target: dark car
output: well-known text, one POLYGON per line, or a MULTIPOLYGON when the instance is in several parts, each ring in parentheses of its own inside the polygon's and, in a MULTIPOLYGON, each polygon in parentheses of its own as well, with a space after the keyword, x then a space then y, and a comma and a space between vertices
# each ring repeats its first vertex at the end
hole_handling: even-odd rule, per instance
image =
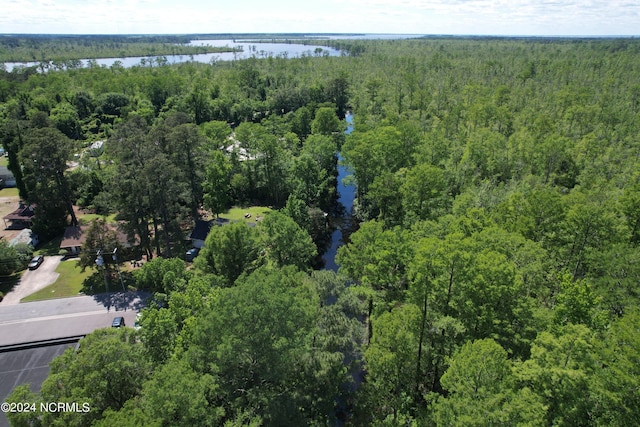
POLYGON ((194 247, 187 251, 185 255, 185 258, 187 262, 192 262, 199 252, 199 249, 194 247))
POLYGON ((118 328, 126 326, 124 317, 116 317, 113 320, 112 325, 113 326, 111 327, 118 328))
POLYGON ((34 270, 38 268, 43 262, 44 260, 44 256, 42 255, 37 255, 32 259, 28 265, 28 269, 30 270, 34 270))

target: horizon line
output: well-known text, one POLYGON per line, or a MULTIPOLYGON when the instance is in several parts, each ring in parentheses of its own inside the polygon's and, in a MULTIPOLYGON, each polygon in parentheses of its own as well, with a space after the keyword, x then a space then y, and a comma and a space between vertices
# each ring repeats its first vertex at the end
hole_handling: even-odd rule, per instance
POLYGON ((467 34, 427 33, 401 33, 391 32, 387 33, 377 32, 282 32, 278 33, 272 32, 221 32, 217 33, 201 32, 195 32, 193 33, 0 33, 0 36, 51 36, 72 37, 95 36, 194 36, 245 36, 249 35, 254 36, 296 36, 300 37, 315 36, 363 36, 367 35, 374 36, 395 36, 428 37, 469 37, 480 38, 484 37, 495 38, 639 38, 640 34, 631 35, 615 34, 608 35, 586 34, 568 34, 564 35, 542 34, 475 34, 471 33, 467 34))

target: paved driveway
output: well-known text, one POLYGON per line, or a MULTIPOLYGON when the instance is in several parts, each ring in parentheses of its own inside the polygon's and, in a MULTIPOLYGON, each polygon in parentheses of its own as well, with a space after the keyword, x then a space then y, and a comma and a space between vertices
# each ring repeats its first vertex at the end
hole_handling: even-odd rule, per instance
POLYGON ((62 256, 45 256, 44 262, 35 270, 26 270, 17 284, 13 287, 12 291, 6 294, 0 304, 2 306, 14 305, 20 303, 21 299, 29 295, 54 283, 59 278, 59 273, 55 272, 62 259, 62 256))

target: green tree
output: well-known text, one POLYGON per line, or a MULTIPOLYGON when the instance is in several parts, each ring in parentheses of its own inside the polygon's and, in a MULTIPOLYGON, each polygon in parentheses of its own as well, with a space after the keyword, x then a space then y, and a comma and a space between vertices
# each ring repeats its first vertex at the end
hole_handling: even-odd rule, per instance
POLYGON ((249 273, 259 265, 260 247, 260 237, 257 229, 249 226, 243 221, 221 226, 214 226, 207 237, 202 249, 194 263, 199 270, 206 273, 213 273, 224 277, 227 286, 232 286, 238 277, 245 273, 249 273))
POLYGON ((595 341, 595 354, 597 358, 597 367, 590 378, 590 387, 593 404, 592 411, 596 425, 622 426, 633 424, 640 414, 640 397, 638 393, 640 382, 640 374, 637 361, 640 348, 640 336, 636 325, 640 318, 635 308, 616 320, 595 341))
POLYGON ((34 224, 34 231, 44 236, 51 236, 61 232, 67 224, 67 217, 70 216, 72 225, 77 225, 78 223, 73 207, 69 185, 64 172, 67 168, 67 162, 71 157, 72 143, 66 136, 57 130, 49 128, 42 129, 32 129, 24 137, 24 143, 19 155, 22 167, 24 183, 29 195, 27 201, 36 205, 34 224))
POLYGON ((364 358, 367 374, 366 381, 359 392, 360 397, 359 410, 370 416, 375 424, 381 425, 383 421, 392 426, 413 412, 413 408, 421 402, 414 402, 415 378, 415 371, 418 341, 416 333, 419 329, 420 311, 415 305, 406 304, 384 313, 374 319, 373 324, 375 333, 364 353, 364 358))
POLYGON ((111 265, 111 255, 115 249, 121 249, 121 245, 118 239, 116 231, 108 226, 104 218, 99 218, 91 222, 86 232, 86 239, 82 246, 80 255, 79 266, 84 270, 88 267, 92 267, 96 265, 96 259, 99 250, 105 261, 105 266, 111 265))
POLYGON ((66 103, 60 103, 51 110, 50 117, 55 127, 68 137, 77 140, 82 138, 82 130, 78 113, 73 105, 66 103))
POLYGON ((231 166, 229 161, 221 151, 215 151, 212 156, 212 161, 206 166, 206 178, 203 184, 204 196, 204 207, 208 209, 217 216, 227 209, 230 199, 229 193, 231 184, 230 177, 231 166))
POLYGON ((547 425, 582 425, 589 422, 592 403, 589 391, 589 383, 595 371, 595 357, 593 337, 592 331, 583 325, 568 324, 554 332, 540 332, 531 349, 531 357, 516 368, 516 375, 520 383, 529 387, 543 400, 543 404, 547 407, 546 418, 547 425))
POLYGON ((313 259, 317 253, 317 249, 308 233, 302 229, 287 215, 277 211, 269 213, 259 224, 259 229, 262 235, 262 239, 265 245, 266 258, 279 267, 288 265, 292 265, 302 270, 308 269, 313 259))
POLYGON ((0 243, 0 275, 5 276, 10 275, 24 267, 24 264, 22 263, 17 251, 13 246, 11 246, 3 239, 0 243))
POLYGON ((302 425, 313 421, 328 422, 329 413, 312 413, 310 402, 318 402, 321 397, 332 399, 338 390, 334 388, 332 397, 315 395, 313 391, 317 380, 307 376, 305 365, 314 361, 312 342, 318 317, 319 303, 318 297, 305 274, 295 272, 291 269, 273 270, 262 268, 243 279, 234 287, 221 290, 206 315, 200 318, 193 332, 193 343, 184 356, 198 373, 210 374, 217 378, 220 389, 218 395, 222 406, 225 410, 225 420, 232 420, 246 412, 261 417, 265 425, 302 425))
POLYGON ((160 292, 168 294, 177 290, 184 290, 190 277, 190 272, 186 270, 186 266, 183 260, 176 258, 165 258, 159 257, 144 264, 141 268, 134 271, 134 278, 138 288, 148 290, 154 292, 160 292))
POLYGON ((442 385, 449 394, 438 398, 433 405, 433 418, 436 425, 463 426, 498 425, 516 425, 541 426, 545 425, 545 408, 540 398, 527 388, 516 388, 512 367, 506 352, 501 346, 491 339, 485 339, 466 343, 452 359, 449 367, 441 379, 442 385))
POLYGON ((402 207, 405 213, 406 218, 411 222, 416 220, 435 219, 443 213, 447 204, 446 189, 446 185, 443 170, 434 166, 426 164, 421 164, 410 169, 404 174, 404 178, 400 190, 402 197, 402 207))
POLYGON ((154 363, 159 364, 165 363, 170 357, 173 352, 176 340, 179 332, 176 317, 172 310, 165 308, 148 308, 143 311, 143 315, 140 324, 141 328, 140 337, 144 347, 145 356, 154 363))
POLYGON ((153 374, 150 380, 144 384, 141 394, 142 406, 145 410, 145 414, 152 420, 157 419, 164 425, 178 426, 211 425, 218 425, 225 414, 222 407, 216 407, 216 399, 219 389, 213 376, 206 374, 202 375, 196 372, 182 359, 172 359, 153 374))
POLYGON ((319 134, 327 136, 333 136, 342 132, 342 125, 338 117, 334 108, 328 107, 322 107, 316 110, 314 118, 311 124, 311 130, 312 134, 319 134))
POLYGON ((336 111, 339 118, 343 119, 346 115, 350 92, 350 86, 347 74, 343 72, 336 77, 330 80, 325 89, 326 94, 329 101, 336 105, 336 111))
MULTIPOLYGON (((103 413, 108 410, 120 410, 128 400, 138 395, 144 382, 148 378, 151 366, 144 355, 142 345, 138 343, 136 334, 131 328, 104 328, 87 335, 81 342, 78 350, 70 348, 52 362, 50 374, 43 383, 39 398, 44 402, 61 402, 87 404, 90 408, 88 412, 80 411, 60 412, 56 411, 43 413, 37 412, 31 413, 30 423, 51 426, 90 425, 101 418, 103 413)), ((13 393, 21 393, 25 390, 17 390, 13 393)))
POLYGON ((194 220, 199 218, 198 209, 203 201, 203 190, 202 186, 205 157, 202 152, 205 145, 205 139, 196 125, 185 123, 173 127, 167 137, 170 156, 173 162, 177 166, 182 181, 186 183, 186 187, 188 190, 191 215, 194 220))

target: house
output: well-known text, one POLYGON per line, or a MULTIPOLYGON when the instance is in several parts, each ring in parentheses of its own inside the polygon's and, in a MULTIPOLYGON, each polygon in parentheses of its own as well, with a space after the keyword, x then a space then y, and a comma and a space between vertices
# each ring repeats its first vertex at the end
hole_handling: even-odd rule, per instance
POLYGON ((86 239, 86 231, 88 230, 88 226, 71 226, 65 228, 64 235, 59 247, 65 250, 71 254, 79 254, 80 250, 86 239))
POLYGON ((192 242, 192 246, 196 248, 201 249, 204 245, 205 240, 209 233, 213 225, 223 225, 229 222, 229 219, 218 218, 208 221, 200 220, 196 220, 194 228, 189 237, 192 242))
POLYGON ((18 208, 14 211, 3 217, 6 229, 21 229, 30 228, 33 222, 33 218, 35 214, 35 207, 31 205, 29 207, 21 201, 18 208), (6 222, 9 221, 9 224, 6 222))
MULTIPOLYGON (((85 242, 89 226, 70 226, 65 228, 64 235, 59 247, 62 249, 67 251, 69 255, 77 255, 80 253, 82 246, 85 242)), ((118 241, 123 248, 130 248, 138 242, 137 238, 135 244, 132 244, 129 240, 127 234, 121 231, 109 223, 107 227, 116 233, 118 241)))
POLYGON ((200 249, 204 246, 204 242, 212 227, 214 222, 212 219, 212 221, 196 220, 194 228, 191 233, 189 237, 191 239, 193 247, 200 249))

